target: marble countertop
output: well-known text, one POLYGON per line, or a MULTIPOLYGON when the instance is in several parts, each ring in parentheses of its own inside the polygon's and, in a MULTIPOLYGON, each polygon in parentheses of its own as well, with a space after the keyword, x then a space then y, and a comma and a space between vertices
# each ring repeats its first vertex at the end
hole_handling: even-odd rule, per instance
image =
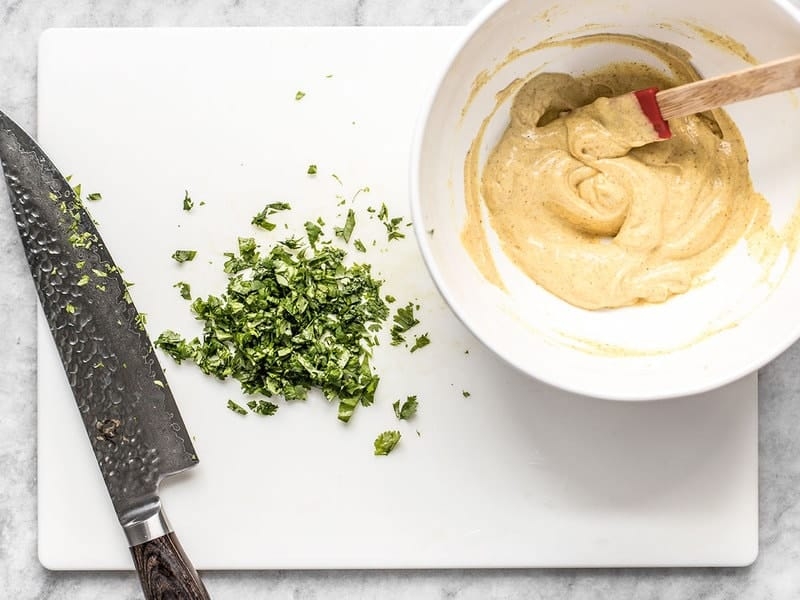
MULTIPOLYGON (((460 600, 521 599, 655 598, 662 599, 704 598, 800 598, 800 570, 795 561, 800 549, 800 391, 800 343, 759 372, 760 418, 760 555, 754 566, 739 569, 547 570, 482 571, 206 572, 203 578, 213 598, 360 599, 456 599, 460 600)), ((112 598, 139 599, 142 593, 133 573, 63 573, 46 571, 38 562, 36 548, 36 378, 35 293, 8 205, 0 200, 0 373, 0 474, 0 595, 7 598, 84 600, 112 598)), ((401 4, 390 0, 169 0, 81 0, 68 3, 58 0, 0 0, 0 106, 31 131, 35 127, 37 42, 40 34, 47 27, 112 26, 442 25, 464 25, 488 0, 410 0, 401 4)))

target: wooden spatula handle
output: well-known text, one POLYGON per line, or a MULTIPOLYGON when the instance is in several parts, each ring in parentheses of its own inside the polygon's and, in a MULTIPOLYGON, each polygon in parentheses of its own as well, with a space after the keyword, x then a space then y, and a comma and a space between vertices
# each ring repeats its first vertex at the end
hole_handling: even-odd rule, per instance
POLYGON ((667 120, 674 118, 703 112, 711 109, 773 93, 800 87, 800 54, 799 54, 728 74, 683 85, 658 92, 655 96, 663 118, 667 120))
POLYGON ((184 551, 174 533, 170 532, 162 536, 132 547, 131 552, 146 600, 209 600, 210 596, 184 551))

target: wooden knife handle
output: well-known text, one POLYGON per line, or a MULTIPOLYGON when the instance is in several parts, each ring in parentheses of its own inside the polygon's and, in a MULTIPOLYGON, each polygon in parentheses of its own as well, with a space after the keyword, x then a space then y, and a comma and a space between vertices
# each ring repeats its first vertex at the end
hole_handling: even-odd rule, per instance
POLYGON ((146 600, 210 600, 210 597, 197 572, 186 555, 174 532, 171 532, 130 548, 146 600))

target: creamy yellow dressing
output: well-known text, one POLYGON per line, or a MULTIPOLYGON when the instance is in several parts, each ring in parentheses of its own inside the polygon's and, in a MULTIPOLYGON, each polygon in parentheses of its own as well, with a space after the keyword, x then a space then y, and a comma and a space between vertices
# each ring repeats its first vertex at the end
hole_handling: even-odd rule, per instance
POLYGON ((650 49, 670 67, 672 77, 640 63, 618 63, 579 77, 547 72, 511 86, 514 96, 510 124, 479 174, 477 148, 474 144, 464 165, 468 215, 462 241, 487 279, 502 286, 489 252, 480 213, 482 203, 506 255, 534 281, 569 303, 588 309, 618 307, 643 302, 662 302, 671 296, 685 292, 744 236, 769 230, 769 204, 753 190, 747 167, 747 153, 739 131, 724 110, 671 121, 672 139, 656 142, 655 132, 633 97, 625 93, 654 85, 662 89, 699 78, 681 49, 634 37, 634 44, 650 49))

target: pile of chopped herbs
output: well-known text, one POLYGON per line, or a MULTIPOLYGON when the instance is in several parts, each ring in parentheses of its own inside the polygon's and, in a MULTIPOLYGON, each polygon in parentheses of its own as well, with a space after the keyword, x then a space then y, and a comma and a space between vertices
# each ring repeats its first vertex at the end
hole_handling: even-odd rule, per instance
MULTIPOLYGON (((164 331, 154 343, 178 362, 190 359, 204 372, 222 379, 232 377, 239 381, 244 392, 271 397, 281 395, 287 400, 305 399, 310 388, 320 388, 329 401, 339 401, 338 418, 347 423, 358 405, 372 405, 379 378, 371 366, 372 348, 379 342, 376 335, 389 315, 389 310, 380 293, 382 282, 373 278, 368 264, 344 265, 345 251, 326 242, 318 242, 321 231, 314 223, 307 223, 308 243, 297 238, 290 238, 276 244, 263 255, 252 238, 239 238, 239 253, 229 253, 224 268, 228 276, 227 290, 221 295, 194 299, 190 309, 204 324, 202 337, 188 341, 173 331, 164 331)), ((274 412, 271 406, 256 404, 264 414, 274 412)))

